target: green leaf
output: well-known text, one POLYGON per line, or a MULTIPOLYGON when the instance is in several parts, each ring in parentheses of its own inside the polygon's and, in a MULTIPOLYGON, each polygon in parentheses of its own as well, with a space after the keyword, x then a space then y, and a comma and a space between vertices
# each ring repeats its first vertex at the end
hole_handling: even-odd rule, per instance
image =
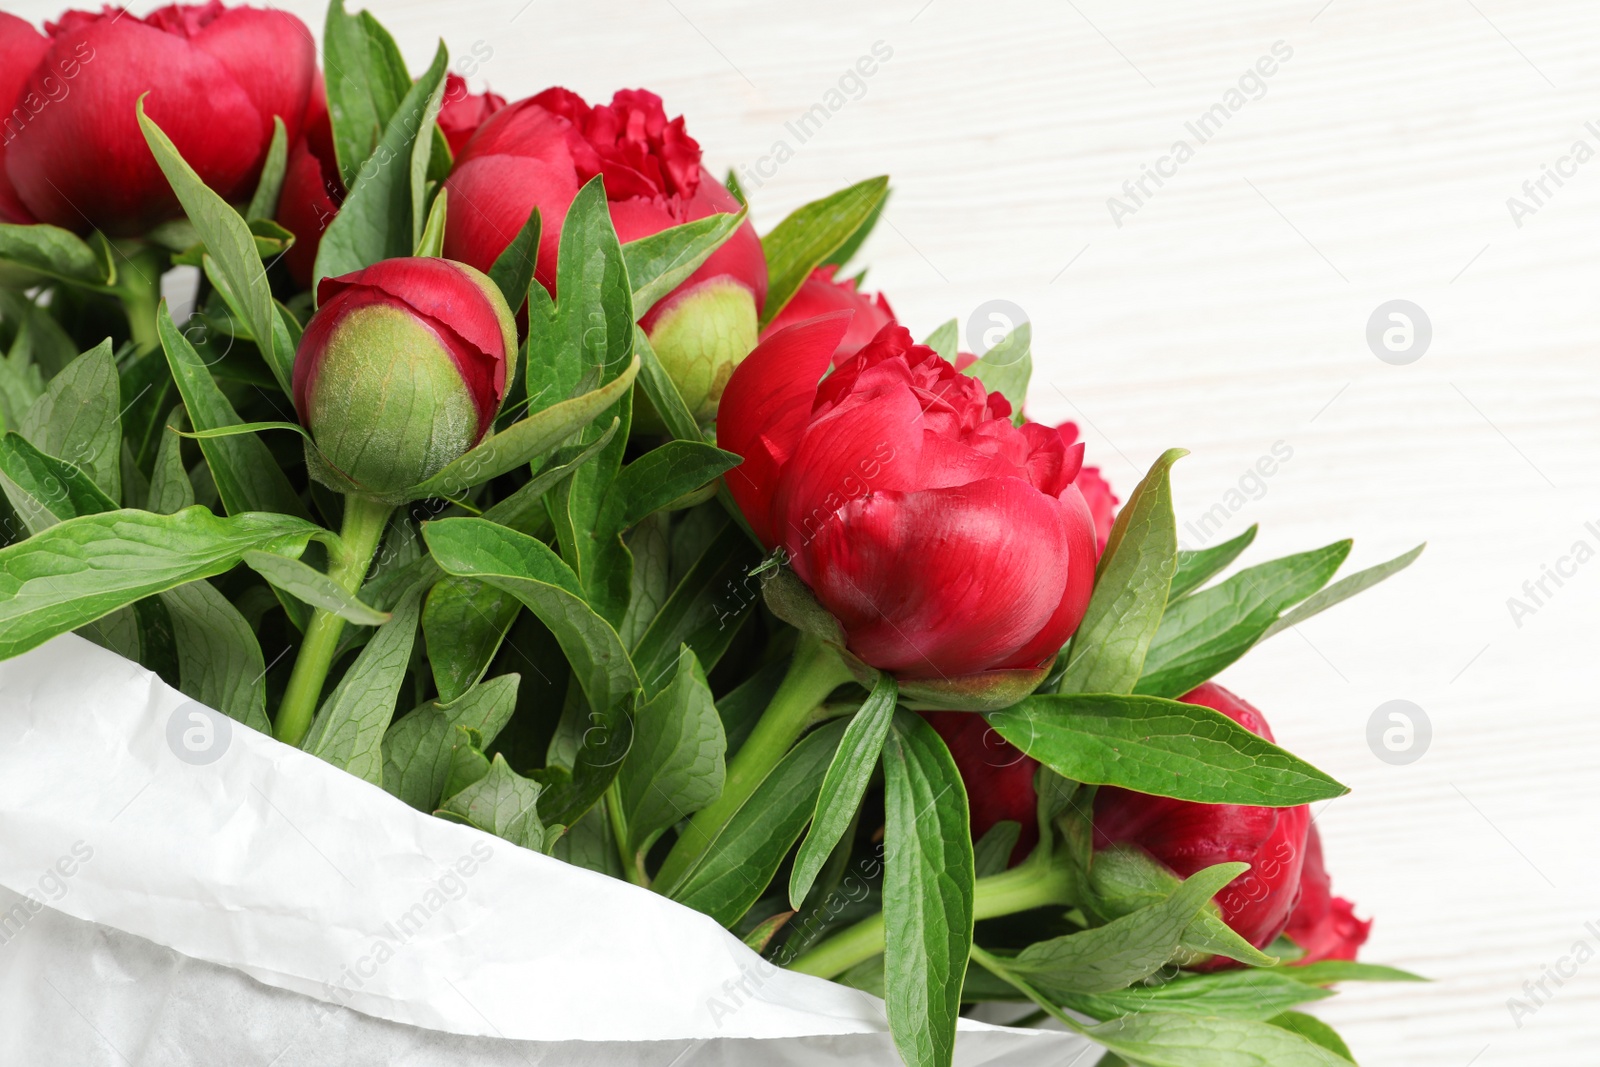
POLYGON ((1350 551, 1349 540, 1248 568, 1215 586, 1204 589, 1169 605, 1151 644, 1135 692, 1159 696, 1178 696, 1207 680, 1247 652, 1287 608, 1311 596, 1328 582, 1350 551))
POLYGON ((1047 996, 1058 1000, 1072 994, 1112 993, 1151 976, 1179 952, 1183 936, 1196 915, 1210 903, 1214 895, 1250 868, 1247 863, 1227 863, 1210 866, 1188 878, 1166 899, 1121 916, 1104 925, 1030 945, 1006 965, 1047 996))
POLYGON ((59 634, 73 630, 137 600, 191 581, 216 575, 237 565, 243 553, 254 548, 290 553, 324 530, 287 515, 248 514, 219 519, 204 508, 192 507, 166 517, 135 510, 119 510, 67 520, 0 551, 0 660, 18 655, 59 634))
POLYGON ((784 756, 693 863, 674 883, 654 887, 674 900, 710 916, 726 927, 732 927, 761 896, 811 816, 821 783, 844 730, 844 723, 830 723, 806 735, 784 756))
POLYGON ((449 753, 443 793, 445 797, 452 797, 486 776, 490 769, 490 761, 481 748, 484 743, 480 735, 469 728, 458 726, 452 729, 453 743, 449 753))
POLYGON ((424 524, 422 533, 439 567, 450 574, 474 578, 512 593, 552 631, 566 656, 594 711, 603 713, 627 699, 639 686, 632 664, 614 629, 586 604, 573 571, 543 542, 482 519, 450 518, 424 524))
POLYGON ((324 32, 324 61, 329 113, 338 168, 345 188, 352 189, 363 164, 373 155, 391 118, 412 86, 402 54, 390 35, 369 12, 347 15, 342 0, 331 0, 327 13, 324 32))
POLYGON ((381 783, 386 790, 417 809, 433 811, 441 800, 450 766, 451 746, 457 727, 477 731, 485 745, 491 743, 510 718, 515 708, 520 675, 512 673, 476 685, 451 702, 428 701, 393 723, 382 737, 383 770, 381 783))
POLYGON ((109 338, 77 358, 50 382, 44 392, 31 406, 19 426, 22 436, 44 453, 76 466, 111 500, 121 500, 119 456, 121 437, 119 380, 109 338))
POLYGON ((670 228, 623 245, 622 249, 633 296, 633 312, 636 318, 642 317, 661 299, 683 282, 738 230, 745 220, 748 211, 742 209, 736 213, 720 213, 670 228))
MULTIPOLYGON (((199 444, 225 509, 232 514, 256 511, 278 512, 305 518, 310 516, 270 451, 259 439, 252 435, 202 439, 199 444)), ((164 304, 157 316, 157 329, 190 422, 199 431, 242 425, 242 421, 189 341, 179 332, 164 304)))
POLYGON ((286 396, 290 391, 293 351, 281 351, 273 342, 275 311, 269 282, 249 224, 222 197, 208 187, 182 157, 166 134, 144 113, 142 96, 136 108, 138 121, 153 154, 205 246, 226 299, 246 325, 286 396))
POLYGON ((741 457, 708 444, 674 439, 651 450, 622 469, 608 491, 608 497, 600 509, 600 514, 612 517, 611 526, 617 530, 634 526, 648 516, 712 481, 741 462, 741 457))
POLYGON ((663 831, 714 801, 723 789, 726 739, 704 672, 687 646, 682 649, 674 680, 640 708, 634 718, 634 742, 616 778, 623 818, 628 833, 627 852, 642 855, 663 831))
POLYGON ((1423 543, 1393 559, 1350 575, 1314 594, 1268 627, 1261 639, 1265 639, 1283 630, 1296 625, 1317 614, 1372 587, 1407 567, 1419 557, 1427 543, 1423 543))
POLYGON ((974 845, 975 867, 977 877, 981 878, 1001 873, 1009 867, 1011 857, 1020 838, 1022 823, 1007 819, 996 822, 974 845))
POLYGON ((441 188, 435 197, 428 211, 425 223, 413 254, 420 257, 437 257, 442 255, 443 244, 448 210, 448 190, 441 188))
POLYGON ((861 182, 797 209, 762 239, 769 275, 768 291, 761 318, 763 328, 778 315, 815 268, 846 243, 883 204, 888 190, 888 176, 881 176, 861 182))
POLYGON ((1128 1016, 1082 1029, 1086 1037, 1145 1067, 1340 1067, 1351 1067, 1351 1061, 1294 1033, 1265 1022, 1170 1013, 1149 1012, 1128 1016))
MULTIPOLYGON (((163 433, 162 419, 175 400, 173 382, 164 351, 158 344, 135 351, 119 369, 122 435, 131 453, 131 460, 141 472, 150 468, 163 433)), ((128 484, 124 484, 124 496, 130 504, 135 502, 128 484)))
POLYGON ((1070 647, 1060 692, 1131 692, 1139 678, 1150 646, 1160 625, 1177 559, 1175 524, 1171 500, 1170 473, 1172 465, 1186 453, 1174 448, 1158 458, 1117 516, 1100 562, 1090 603, 1070 647))
MULTIPOLYGON (((67 230, 44 224, 20 225, 0 224, 0 262, 15 265, 31 272, 103 292, 115 280, 103 258, 81 238, 67 230)), ((25 276, 23 289, 35 281, 25 276)))
POLYGON ((116 509, 116 502, 104 494, 81 470, 70 464, 45 454, 16 433, 7 433, 0 440, 0 487, 31 535, 67 519, 116 509))
POLYGON ((267 670, 259 644, 251 626, 230 601, 210 583, 204 580, 191 582, 162 592, 159 596, 170 617, 179 667, 180 690, 200 703, 212 707, 262 733, 271 734, 271 726, 266 713, 265 675, 267 670))
POLYGON ((1388 966, 1339 960, 1327 960, 1309 964, 1288 964, 1276 969, 1276 973, 1300 982, 1315 985, 1326 985, 1344 981, 1383 981, 1422 982, 1428 979, 1400 969, 1388 966))
POLYGON ((362 602, 327 575, 312 568, 296 559, 259 551, 243 553, 242 561, 271 584, 310 606, 324 610, 357 625, 380 626, 389 620, 390 615, 362 602))
POLYGON ((1200 550, 1179 550, 1176 570, 1168 596, 1168 601, 1174 601, 1198 588, 1233 562, 1254 541, 1259 527, 1253 524, 1241 534, 1221 544, 1200 550))
POLYGON ((443 802, 441 812, 458 816, 472 825, 529 849, 542 852, 545 839, 545 828, 538 816, 538 800, 543 787, 539 783, 516 774, 502 755, 496 754, 487 774, 443 802))
POLYGON ((375 785, 382 785, 383 758, 382 741, 395 712, 395 704, 410 662, 418 621, 420 596, 426 582, 414 582, 401 597, 388 622, 379 627, 320 708, 302 745, 304 750, 375 785))
POLYGON ((427 596, 422 615, 422 626, 431 669, 441 700, 451 701, 465 693, 483 676, 522 608, 521 602, 509 592, 472 579, 445 577, 435 584, 427 596))
POLYGON ((957 357, 959 348, 959 328, 958 321, 952 318, 939 326, 923 343, 932 349, 948 362, 954 363, 957 357))
POLYGON ((1020 425, 1021 415, 1032 370, 1031 345, 1031 324, 1024 320, 980 358, 965 368, 963 373, 981 380, 989 392, 999 392, 1010 402, 1013 413, 1013 421, 1020 425))
MULTIPOLYGON (((413 150, 431 138, 443 85, 448 54, 441 42, 430 67, 405 94, 389 118, 375 150, 359 160, 347 179, 349 194, 321 237, 314 269, 314 281, 351 273, 384 259, 410 256, 421 235, 424 209, 413 150)), ((346 171, 343 156, 340 170, 346 171)))
POLYGON ((795 858, 789 885, 789 901, 797 910, 810 892, 817 876, 855 817, 883 748, 895 715, 898 687, 892 675, 882 672, 868 697, 851 718, 821 786, 810 829, 795 858))
POLYGON ((635 350, 641 361, 641 369, 637 379, 651 405, 661 417, 663 423, 676 439, 688 441, 699 441, 703 439, 697 420, 688 407, 676 385, 660 362, 643 329, 635 329, 635 350))
POLYGON ((675 661, 679 647, 686 644, 708 670, 715 666, 760 599, 760 579, 749 577, 749 570, 760 561, 760 552, 735 524, 725 519, 716 537, 712 539, 690 567, 634 646, 633 658, 647 692, 653 692, 656 679, 664 676, 675 661))
POLYGON ((244 215, 247 220, 271 220, 275 215, 285 175, 288 149, 286 129, 281 116, 273 115, 273 132, 258 183, 244 215))
POLYGON ((1330 777, 1210 708, 1144 695, 1098 694, 1033 695, 1011 708, 987 715, 989 723, 1007 740, 1066 778, 1092 785, 1114 785, 1148 794, 1204 803, 1273 806, 1294 806, 1343 795, 1348 790, 1330 777))
POLYGON ((1063 998, 1063 1005, 1102 1021, 1128 1014, 1149 1011, 1240 1018, 1267 1021, 1297 1005, 1331 996, 1330 992, 1284 977, 1272 969, 1251 968, 1199 975, 1189 975, 1157 985, 1133 985, 1128 988, 1094 995, 1076 995, 1063 998))
MULTIPOLYGON (((537 460, 580 431, 591 426, 600 415, 627 393, 638 370, 638 361, 635 357, 619 376, 594 390, 545 408, 496 433, 425 481, 399 494, 410 500, 432 497, 454 497, 481 483, 537 460)), ((607 431, 602 427, 592 429, 596 436, 607 431)))
POLYGON ((883 203, 879 210, 870 215, 843 244, 827 257, 823 264, 842 267, 854 257, 874 230, 882 214, 881 208, 886 205, 892 190, 885 191, 883 203))
MULTIPOLYGON (((1094 851, 1092 864, 1087 864, 1091 893, 1088 902, 1094 912, 1106 918, 1114 918, 1166 899, 1180 885, 1177 876, 1142 849, 1131 845, 1116 845, 1094 851)), ((1183 947, 1197 957, 1219 955, 1256 967, 1274 967, 1280 958, 1258 950, 1223 922, 1219 909, 1206 909, 1196 916, 1183 936, 1183 947)))
POLYGON ((540 211, 535 208, 517 234, 495 260, 487 274, 500 290, 510 308, 514 311, 520 308, 526 301, 535 270, 542 225, 540 211))
POLYGON ((1353 1054, 1341 1037, 1330 1025, 1313 1016, 1299 1012, 1287 1011, 1269 1020, 1270 1024, 1287 1030, 1314 1044, 1326 1049, 1347 1061, 1354 1063, 1353 1054))
POLYGON ((890 1029, 902 1059, 910 1067, 949 1067, 952 1061, 962 985, 973 937, 975 873, 966 793, 954 762, 939 735, 920 717, 905 711, 897 713, 884 752, 887 861, 883 887, 885 931, 885 1001, 890 1029))

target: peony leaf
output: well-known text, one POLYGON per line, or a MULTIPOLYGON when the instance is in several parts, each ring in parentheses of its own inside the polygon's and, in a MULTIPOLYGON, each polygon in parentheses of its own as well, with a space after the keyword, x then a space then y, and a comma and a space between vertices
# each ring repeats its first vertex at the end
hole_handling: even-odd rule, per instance
POLYGON ((957 358, 959 342, 959 328, 957 320, 953 318, 944 323, 925 339, 923 344, 935 350, 943 359, 953 364, 957 358))
POLYGON ((664 831, 715 800, 722 790, 725 771, 726 738, 704 672, 690 649, 682 647, 673 680, 640 708, 635 716, 633 745, 617 776, 618 801, 627 836, 626 849, 642 866, 643 855, 664 831))
POLYGON ((1140 985, 1093 995, 1074 995, 1061 998, 1063 1006, 1102 1021, 1132 1013, 1149 1011, 1251 1019, 1267 1021, 1295 1006, 1332 996, 1330 992, 1299 982, 1272 969, 1253 968, 1198 975, 1188 975, 1157 985, 1140 985))
POLYGON ((651 450, 621 469, 609 489, 600 509, 603 525, 615 530, 629 529, 647 517, 713 481, 743 461, 740 456, 701 442, 673 440, 651 450))
MULTIPOLYGON (((428 70, 411 86, 388 119, 376 148, 358 161, 347 180, 348 196, 322 235, 314 267, 314 282, 354 272, 381 260, 411 255, 421 236, 424 218, 422 178, 446 72, 447 51, 441 43, 428 70)), ((341 171, 346 172, 346 162, 341 156, 341 171)), ((330 25, 335 13, 330 9, 330 25)))
POLYGON ((81 238, 67 230, 44 224, 22 225, 0 224, 0 271, 9 272, 10 268, 22 268, 21 277, 14 279, 17 288, 26 288, 40 281, 35 275, 41 275, 100 292, 108 292, 115 279, 104 259, 81 238))
POLYGON ((273 115, 273 132, 258 182, 244 215, 247 220, 272 220, 275 215, 285 175, 288 149, 286 130, 282 117, 273 115))
POLYGON ((990 393, 999 392, 1008 400, 1012 408, 1012 421, 1019 426, 1024 421, 1022 413, 1032 370, 1031 343, 1031 324, 1024 320, 987 352, 965 368, 963 373, 979 379, 990 393))
POLYGON ((265 676, 267 668, 254 631, 235 606, 209 582, 201 579, 161 592, 160 598, 170 618, 182 692, 206 706, 212 707, 264 734, 272 733, 266 710, 265 676))
POLYGON ((119 382, 109 338, 77 358, 50 381, 43 394, 30 406, 19 427, 21 435, 45 454, 64 460, 79 469, 113 502, 121 499, 120 455, 121 435, 119 382))
POLYGON ((632 292, 633 315, 640 319, 661 299, 683 282, 738 230, 747 217, 747 209, 734 213, 721 213, 669 228, 621 246, 632 292))
POLYGON ((653 887, 676 901, 708 915, 729 928, 759 899, 812 814, 821 783, 844 730, 843 723, 830 723, 806 735, 780 760, 688 868, 673 881, 653 887))
POLYGON ((1267 1021, 1272 1025, 1282 1028, 1332 1052, 1349 1062, 1354 1063, 1353 1054, 1341 1037, 1329 1024, 1313 1016, 1301 1012, 1287 1011, 1267 1021))
POLYGON ((882 753, 885 777, 886 859, 883 890, 885 933, 885 1002, 890 1030, 903 1061, 910 1067, 948 1067, 952 1062, 963 978, 974 939, 975 870, 966 791, 952 757, 937 733, 919 715, 898 711, 882 753))
POLYGON ((1249 1020, 1147 1011, 1080 1029, 1081 1034, 1132 1061, 1152 1067, 1215 1067, 1217 1063, 1260 1064, 1275 1067, 1353 1067, 1350 1060, 1298 1034, 1271 1024, 1249 1020))
POLYGON ((45 454, 16 433, 7 433, 0 440, 0 486, 29 533, 35 534, 67 519, 116 509, 117 503, 102 492, 85 473, 73 465, 45 454))
POLYGON ((425 579, 412 582, 395 606, 391 618, 376 630, 329 696, 323 702, 301 746, 306 751, 375 785, 382 785, 383 758, 382 741, 395 713, 395 702, 408 671, 418 623, 420 593, 427 587, 425 579))
POLYGON ((166 516, 128 509, 78 517, 59 523, 26 540, 0 550, 0 660, 22 653, 61 633, 71 631, 145 597, 194 580, 222 573, 237 565, 244 552, 256 548, 287 553, 301 550, 310 538, 326 532, 292 515, 244 514, 221 519, 200 506, 166 516))
POLYGON ((488 273, 506 300, 508 306, 515 312, 526 302, 535 271, 542 224, 539 210, 535 208, 517 234, 495 260, 488 273))
POLYGON ((184 408, 180 405, 172 408, 167 415, 154 462, 146 504, 147 509, 158 514, 171 514, 195 503, 194 488, 182 458, 181 439, 177 432, 187 425, 184 408))
POLYGON ((242 562, 260 575, 275 588, 280 589, 306 604, 332 613, 356 625, 380 626, 389 620, 390 615, 362 602, 327 575, 297 560, 265 552, 251 551, 243 554, 242 562))
POLYGON ((809 830, 794 861, 789 884, 789 902, 797 911, 810 892, 818 875, 855 817, 886 741, 895 712, 898 689, 894 677, 883 671, 868 697, 849 720, 842 740, 831 762, 822 784, 809 830))
POLYGON ((448 190, 441 188, 429 208, 424 226, 415 248, 413 254, 420 257, 437 257, 442 255, 443 243, 448 211, 448 190))
POLYGON ((382 788, 419 810, 431 811, 439 806, 450 768, 452 745, 457 727, 476 731, 484 744, 490 744, 513 715, 521 677, 514 672, 476 685, 451 702, 428 701, 394 722, 386 731, 382 740, 383 767, 382 788))
POLYGON ((1269 626, 1262 636, 1263 640, 1283 630, 1296 625, 1317 614, 1372 587, 1407 567, 1419 557, 1427 544, 1423 543, 1393 559, 1350 575, 1314 594, 1269 626))
POLYGON ((545 844, 546 829, 538 814, 538 802, 544 787, 539 782, 517 775, 497 752, 484 775, 443 802, 439 813, 457 816, 467 823, 528 849, 542 851, 545 844))
POLYGON ((703 435, 694 414, 690 411, 679 390, 661 363, 643 330, 635 329, 635 350, 641 361, 641 369, 638 380, 646 398, 659 415, 662 422, 676 439, 688 441, 703 441, 703 435))
POLYGON ((1058 1002, 1072 994, 1112 993, 1148 978, 1179 953, 1184 934, 1196 915, 1208 906, 1215 895, 1237 877, 1250 869, 1247 863, 1224 863, 1204 868, 1181 883, 1164 900, 1141 907, 1100 926, 1032 944, 1006 963, 1012 972, 1026 979, 1033 987, 1058 1002))
POLYGON ((1152 795, 1199 802, 1270 806, 1293 806, 1342 795, 1349 790, 1319 770, 1209 708, 1146 695, 1102 694, 1033 695, 1011 708, 988 714, 988 722, 1007 740, 1066 778, 1092 785, 1113 785, 1152 795))
POLYGON ((342 0, 331 0, 325 20, 324 49, 328 106, 336 159, 345 190, 353 189, 361 168, 377 149, 388 123, 413 85, 404 58, 392 37, 368 11, 347 15, 342 0))
POLYGON ((1172 465, 1186 453, 1174 448, 1158 458, 1117 516, 1099 565, 1092 599, 1067 652, 1067 667, 1058 692, 1131 692, 1139 678, 1168 601, 1168 590, 1177 560, 1175 525, 1171 501, 1170 474, 1172 465))
POLYGON ((1200 590, 1169 605, 1152 640, 1135 693, 1174 697, 1186 693, 1241 657, 1262 638, 1284 610, 1306 599, 1326 585, 1348 554, 1352 543, 1347 540, 1242 570, 1218 585, 1200 590))
POLYGON ((1241 534, 1221 544, 1204 549, 1194 550, 1179 550, 1176 569, 1168 596, 1168 601, 1174 601, 1198 588, 1228 566, 1252 543, 1258 531, 1258 526, 1253 524, 1241 534))
POLYGON ((761 240, 769 270, 769 287, 760 322, 763 328, 779 314, 814 270, 838 250, 881 209, 888 192, 888 176, 880 176, 863 181, 798 208, 761 240))

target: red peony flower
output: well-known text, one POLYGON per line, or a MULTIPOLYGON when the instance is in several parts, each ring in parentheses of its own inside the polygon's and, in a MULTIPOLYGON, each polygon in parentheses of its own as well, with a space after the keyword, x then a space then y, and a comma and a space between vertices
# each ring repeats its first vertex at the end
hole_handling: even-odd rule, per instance
POLYGON ((840 311, 850 311, 855 314, 834 355, 834 361, 837 365, 856 353, 886 326, 897 321, 886 297, 880 293, 872 297, 860 292, 854 280, 836 280, 837 266, 827 265, 814 270, 791 300, 762 332, 763 341, 782 329, 805 320, 840 311))
MULTIPOLYGON (((1083 466, 1074 482, 1084 497, 1094 521, 1096 535, 1097 555, 1104 552, 1116 514, 1116 508, 1120 501, 1098 467, 1083 466)), ((1055 428, 1069 448, 1079 441, 1079 430, 1075 422, 1066 421, 1055 428)))
POLYGON ((1308 835, 1300 899, 1292 914, 1285 932, 1306 954, 1296 963, 1307 964, 1327 959, 1354 960, 1360 947, 1367 941, 1372 921, 1355 918, 1353 904, 1346 899, 1332 896, 1330 879, 1325 869, 1319 833, 1313 824, 1308 835))

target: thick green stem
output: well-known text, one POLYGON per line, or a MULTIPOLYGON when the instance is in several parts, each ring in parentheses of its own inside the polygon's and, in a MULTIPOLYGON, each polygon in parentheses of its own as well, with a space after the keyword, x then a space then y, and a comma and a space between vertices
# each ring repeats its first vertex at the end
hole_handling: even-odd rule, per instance
POLYGON ((132 341, 142 350, 158 346, 157 317, 161 300, 160 281, 167 255, 160 250, 134 242, 115 245, 120 255, 115 292, 126 314, 132 341))
POLYGON ((694 815, 667 857, 654 881, 668 887, 687 871, 809 726, 826 717, 823 702, 833 689, 853 678, 836 651, 813 636, 801 634, 787 674, 752 732, 727 767, 723 791, 714 803, 694 815))
MULTIPOLYGON (((346 622, 334 613, 318 607, 308 625, 280 706, 274 732, 279 741, 298 746, 309 729, 346 622)), ((339 545, 333 549, 328 574, 340 587, 351 593, 357 592, 375 554, 394 507, 364 497, 347 495, 339 545)))
MULTIPOLYGON (((988 919, 1050 905, 1067 905, 1072 903, 1073 878, 1069 869, 1040 855, 1008 871, 975 881, 975 920, 988 919)), ((790 969, 826 978, 831 978, 882 953, 885 947, 884 915, 880 912, 833 936, 787 965, 790 969)))

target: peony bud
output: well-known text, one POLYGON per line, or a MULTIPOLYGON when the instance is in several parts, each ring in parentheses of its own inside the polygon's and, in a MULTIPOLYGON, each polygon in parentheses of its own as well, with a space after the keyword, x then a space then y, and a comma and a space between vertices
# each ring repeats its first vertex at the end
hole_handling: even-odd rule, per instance
POLYGON ((847 649, 863 663, 894 674, 919 702, 949 708, 978 708, 1004 682, 1014 702, 1019 677, 1034 685, 1085 614, 1095 567, 1092 520, 1073 482, 1082 448, 1066 449, 1057 433, 1039 426, 1012 426, 1009 403, 892 325, 823 380, 847 327, 847 312, 799 323, 769 337, 734 373, 719 408, 718 443, 745 460, 726 476, 729 488, 756 535, 769 547, 783 547, 796 576, 840 625, 847 649))
POLYGON ((33 219, 81 232, 96 228, 114 236, 137 235, 180 212, 178 202, 146 143, 136 120, 135 103, 147 91, 146 111, 206 184, 230 201, 248 197, 259 175, 277 117, 282 119, 291 142, 300 135, 313 84, 316 47, 305 25, 287 12, 249 7, 227 7, 215 0, 203 5, 169 5, 141 18, 109 7, 99 14, 71 10, 46 27, 50 46, 27 74, 18 97, 28 118, 6 148, 4 165, 11 188, 33 219))
POLYGON ((344 277, 325 279, 319 289, 320 308, 308 324, 297 351, 293 380, 294 403, 300 418, 327 463, 374 495, 396 492, 423 481, 472 448, 489 432, 513 376, 517 347, 515 325, 503 298, 490 279, 469 266, 442 259, 406 258, 383 261, 344 277))

